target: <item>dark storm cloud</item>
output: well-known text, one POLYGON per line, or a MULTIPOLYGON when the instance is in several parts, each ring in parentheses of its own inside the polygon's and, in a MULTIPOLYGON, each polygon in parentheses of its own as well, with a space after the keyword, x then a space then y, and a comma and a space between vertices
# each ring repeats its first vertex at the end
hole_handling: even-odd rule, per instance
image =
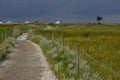
MULTIPOLYGON (((120 0, 0 0, 0 18, 11 18, 15 19, 28 17, 26 18, 41 18, 40 20, 44 19, 49 20, 59 19, 70 22, 81 21, 92 21, 96 20, 94 18, 98 15, 100 15, 110 19, 110 17, 118 18, 119 17, 120 19, 120 9, 119 11, 120 4, 119 6, 120 0)), ((107 19, 106 20, 107 22, 107 19)))
POLYGON ((2 6, 3 2, 3 0, 0 0, 0 8, 2 6))

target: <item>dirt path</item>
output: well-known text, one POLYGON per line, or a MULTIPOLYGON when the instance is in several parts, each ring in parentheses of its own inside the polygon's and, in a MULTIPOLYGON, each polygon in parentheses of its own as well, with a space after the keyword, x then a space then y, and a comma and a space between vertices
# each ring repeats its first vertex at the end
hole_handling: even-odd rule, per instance
POLYGON ((1 65, 0 63, 0 80, 58 80, 55 77, 55 76, 49 68, 48 63, 47 64, 46 59, 43 54, 41 50, 38 45, 33 43, 29 41, 23 40, 23 39, 21 40, 20 38, 20 41, 18 41, 16 48, 8 57, 7 61, 6 59, 1 65))
POLYGON ((20 36, 16 39, 19 40, 26 40, 28 35, 27 33, 22 33, 24 34, 20 36))

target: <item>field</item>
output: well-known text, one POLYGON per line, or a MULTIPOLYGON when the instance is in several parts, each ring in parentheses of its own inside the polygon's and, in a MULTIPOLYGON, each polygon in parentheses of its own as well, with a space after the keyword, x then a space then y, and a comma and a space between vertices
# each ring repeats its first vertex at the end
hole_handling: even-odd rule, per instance
MULTIPOLYGON (((104 80, 119 80, 120 78, 120 40, 120 25, 118 24, 113 24, 115 25, 109 24, 99 24, 101 25, 93 24, 62 24, 58 25, 50 24, 29 24, 21 24, 17 25, 0 25, 0 34, 1 32, 0 39, 0 44, 2 44, 3 43, 2 38, 2 33, 5 32, 6 29, 7 31, 6 35, 10 36, 13 34, 10 32, 8 32, 14 28, 12 27, 18 27, 21 31, 21 33, 27 32, 30 29, 34 29, 35 31, 34 37, 36 36, 45 37, 49 40, 53 39, 58 42, 62 43, 62 38, 64 35, 64 45, 69 47, 70 50, 76 51, 77 46, 79 43, 80 47, 80 58, 84 59, 90 66, 94 73, 95 72, 96 72, 100 74, 100 76, 104 78, 104 80)), ((51 57, 50 59, 48 55, 45 56, 48 58, 49 62, 51 65, 52 66, 55 61, 53 60, 52 62, 51 57)), ((34 38, 36 39, 34 39, 32 40, 37 43, 41 40, 34 38)), ((46 53, 47 49, 46 51, 43 47, 43 51, 46 53)), ((60 74, 56 74, 58 78, 60 74)), ((53 66, 52 69, 54 68, 53 66)), ((67 76, 67 71, 66 74, 67 76)))
POLYGON ((41 35, 47 37, 49 39, 51 39, 52 34, 54 34, 54 39, 59 42, 62 41, 62 36, 64 36, 65 40, 65 45, 71 47, 69 48, 76 51, 76 48, 79 43, 80 45, 80 57, 81 57, 88 62, 93 71, 100 73, 100 74, 104 79, 105 80, 119 80, 120 78, 120 43, 120 25, 118 24, 114 25, 106 24, 95 25, 97 24, 63 24, 61 25, 49 25, 47 26, 52 26, 50 30, 37 29, 36 34, 37 35, 41 35))

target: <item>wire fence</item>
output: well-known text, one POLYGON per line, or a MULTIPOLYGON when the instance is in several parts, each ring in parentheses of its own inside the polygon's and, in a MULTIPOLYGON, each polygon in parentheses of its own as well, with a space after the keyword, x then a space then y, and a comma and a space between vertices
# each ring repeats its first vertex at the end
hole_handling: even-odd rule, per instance
POLYGON ((83 55, 87 56, 93 60, 94 62, 91 63, 95 64, 99 64, 99 66, 108 71, 117 76, 119 76, 120 74, 115 72, 111 69, 109 68, 105 65, 101 63, 88 54, 86 53, 84 54, 83 55))
MULTIPOLYGON (((107 72, 109 72, 116 76, 119 77, 120 75, 120 74, 115 72, 115 71, 113 71, 112 69, 107 66, 101 63, 92 56, 86 53, 82 54, 88 57, 88 58, 90 58, 92 61, 91 62, 93 65, 99 64, 99 67, 107 71, 107 72)), ((65 41, 64 40, 65 40, 65 37, 64 36, 62 36, 62 45, 63 45, 63 47, 65 46, 65 41)), ((80 46, 77 45, 77 53, 82 53, 80 52, 80 46)), ((54 36, 54 33, 52 32, 52 40, 54 36)), ((78 59, 77 63, 79 67, 79 59, 78 59)), ((78 55, 77 56, 80 56, 81 54, 78 55)), ((78 66, 77 69, 79 70, 78 66)), ((64 49, 64 48, 63 48, 64 49)))

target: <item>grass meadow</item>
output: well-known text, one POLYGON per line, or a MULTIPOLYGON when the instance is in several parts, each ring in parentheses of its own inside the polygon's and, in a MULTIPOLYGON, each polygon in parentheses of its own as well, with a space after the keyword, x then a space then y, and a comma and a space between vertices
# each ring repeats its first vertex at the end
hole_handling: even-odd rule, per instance
POLYGON ((70 47, 70 49, 75 50, 76 50, 77 45, 80 44, 80 57, 81 57, 86 60, 92 69, 94 71, 100 73, 100 74, 104 79, 105 80, 119 80, 120 78, 120 25, 118 24, 113 25, 111 24, 99 24, 101 25, 93 24, 62 24, 60 25, 46 25, 48 26, 52 26, 52 28, 48 30, 38 29, 36 30, 36 34, 39 35, 41 35, 47 37, 49 39, 51 39, 52 33, 54 34, 54 39, 60 42, 62 41, 62 36, 64 36, 65 40, 65 45, 70 47))

